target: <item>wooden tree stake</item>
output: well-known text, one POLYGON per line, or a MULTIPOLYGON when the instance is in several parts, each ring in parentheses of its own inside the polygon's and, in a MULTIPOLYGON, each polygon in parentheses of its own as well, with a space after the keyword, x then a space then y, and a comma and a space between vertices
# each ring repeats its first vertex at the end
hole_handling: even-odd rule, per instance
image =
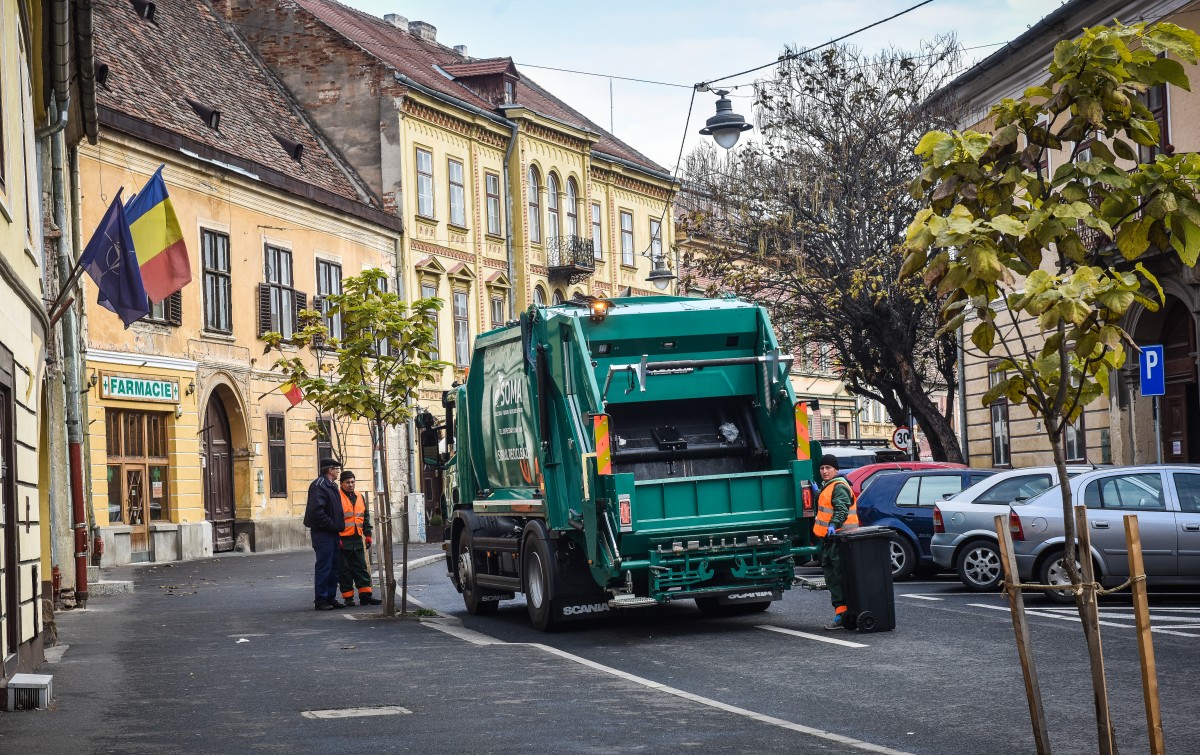
POLYGON ((1084 589, 1077 600, 1089 653, 1096 715, 1099 752, 1103 755, 1115 755, 1117 750, 1110 710, 1105 675, 1099 622, 1097 598, 1095 588, 1096 580, 1090 545, 1090 536, 1086 510, 1085 506, 1075 506, 1076 533, 1079 546, 1080 571, 1084 589))
POLYGON ((1153 647, 1144 566, 1140 538, 1139 522, 1136 515, 1124 515, 1124 521, 1128 552, 1130 576, 1134 578, 1131 588, 1136 626, 1138 633, 1139 656, 1146 713, 1150 751, 1154 755, 1161 755, 1165 752, 1156 671, 1156 665, 1153 647))
POLYGON ((1051 751, 1046 720, 1035 664, 1033 658, 1029 630, 1022 592, 1013 585, 1020 583, 1007 515, 997 515, 994 520, 999 542, 1002 563, 1005 573, 1005 591, 1009 601, 1016 643, 1023 674, 1034 737, 1038 755, 1049 755, 1051 751))

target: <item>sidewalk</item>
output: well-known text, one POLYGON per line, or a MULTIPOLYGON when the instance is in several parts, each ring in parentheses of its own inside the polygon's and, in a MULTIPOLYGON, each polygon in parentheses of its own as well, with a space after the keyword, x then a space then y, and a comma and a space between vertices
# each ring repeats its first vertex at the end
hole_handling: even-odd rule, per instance
MULTIPOLYGON (((521 644, 476 644, 431 628, 424 619, 387 619, 370 606, 315 613, 311 607, 312 552, 225 555, 201 561, 122 568, 135 583, 134 593, 90 601, 88 609, 57 613, 60 643, 69 645, 61 659, 38 670, 54 676, 54 701, 50 711, 0 713, 0 752, 76 753, 385 752, 525 752, 542 748, 565 752, 665 751, 677 749, 683 736, 715 752, 740 750, 750 727, 761 743, 763 731, 740 717, 701 707, 521 644), (365 708, 396 714, 312 719, 305 712, 365 708)), ((410 546, 410 563, 441 555, 440 544, 410 546)), ((436 562, 413 572, 422 583, 446 578, 436 562)), ((780 736, 777 751, 797 752, 795 739, 780 736)), ((455 625, 454 617, 434 620, 455 625)))

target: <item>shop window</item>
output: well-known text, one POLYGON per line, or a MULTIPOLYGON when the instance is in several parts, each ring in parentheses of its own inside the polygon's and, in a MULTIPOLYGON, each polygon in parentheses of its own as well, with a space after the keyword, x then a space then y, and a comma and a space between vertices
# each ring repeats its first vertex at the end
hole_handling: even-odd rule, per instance
POLYGON ((169 452, 167 430, 169 413, 113 409, 106 409, 105 417, 107 464, 108 510, 110 523, 142 525, 152 521, 165 521, 169 519, 169 452))
POLYGON ((287 497, 287 461, 285 437, 285 419, 283 415, 267 415, 268 457, 270 492, 271 497, 287 497))

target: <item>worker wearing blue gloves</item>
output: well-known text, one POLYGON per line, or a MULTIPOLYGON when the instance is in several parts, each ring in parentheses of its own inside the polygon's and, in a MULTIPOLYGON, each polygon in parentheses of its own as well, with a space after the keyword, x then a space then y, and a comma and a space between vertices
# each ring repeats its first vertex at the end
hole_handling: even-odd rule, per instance
POLYGON ((843 578, 837 544, 831 537, 839 530, 856 528, 859 523, 856 510, 856 499, 849 483, 840 475, 839 464, 835 456, 827 454, 822 457, 818 471, 823 484, 818 497, 818 509, 812 532, 815 536, 821 539, 820 561, 835 612, 833 622, 824 626, 826 630, 843 629, 843 617, 847 610, 844 597, 843 578))

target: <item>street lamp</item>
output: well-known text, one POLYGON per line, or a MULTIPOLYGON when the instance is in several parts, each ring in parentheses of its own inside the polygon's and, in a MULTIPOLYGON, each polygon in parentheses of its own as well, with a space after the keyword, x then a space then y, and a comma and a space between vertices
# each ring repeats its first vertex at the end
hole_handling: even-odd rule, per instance
POLYGON ((733 112, 731 101, 727 97, 729 90, 714 90, 720 96, 716 103, 716 114, 707 119, 705 127, 698 132, 702 135, 711 136, 723 148, 730 149, 736 145, 742 132, 747 131, 754 127, 750 124, 746 123, 744 117, 733 112))
POLYGON ((654 285, 655 288, 660 291, 666 290, 670 282, 676 278, 661 254, 652 260, 653 267, 646 280, 654 285))

